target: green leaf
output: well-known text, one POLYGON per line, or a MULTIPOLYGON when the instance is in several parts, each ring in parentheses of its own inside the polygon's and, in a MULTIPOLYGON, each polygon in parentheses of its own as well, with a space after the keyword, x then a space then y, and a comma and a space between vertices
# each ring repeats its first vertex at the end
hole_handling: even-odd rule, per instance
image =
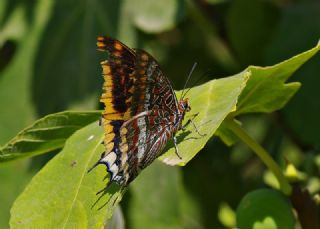
MULTIPOLYGON (((300 83, 298 82, 285 83, 286 80, 299 68, 319 51, 320 45, 317 46, 309 50, 273 66, 265 67, 249 66, 245 71, 249 71, 251 74, 246 86, 241 94, 238 102, 236 111, 231 116, 236 116, 241 114, 259 112, 272 112, 281 108, 284 107, 300 87, 300 83)), ((235 143, 239 139, 227 128, 223 122, 216 133, 217 137, 218 136, 229 146, 235 143)))
POLYGON ((116 204, 113 205, 114 201, 118 202, 122 198, 117 198, 116 192, 119 188, 115 185, 111 185, 106 194, 94 205, 98 198, 95 193, 104 188, 108 180, 102 181, 106 173, 104 166, 99 166, 90 173, 86 172, 99 158, 104 149, 101 143, 104 137, 103 129, 95 122, 78 131, 68 139, 63 150, 43 167, 43 168, 32 180, 21 195, 16 200, 11 210, 11 215, 10 224, 11 228, 30 228, 36 226, 40 228, 102 228, 105 223, 106 218, 110 218, 116 204), (107 204, 100 210, 97 209, 105 204, 107 204), (116 199, 110 199, 112 195, 116 199))
MULTIPOLYGON (((234 76, 211 81, 191 89, 188 94, 192 110, 187 115, 185 119, 192 118, 192 115, 199 113, 197 117, 194 120, 195 125, 201 134, 206 136, 200 136, 195 130, 191 124, 187 128, 185 132, 182 131, 178 132, 177 137, 179 143, 178 146, 179 151, 182 157, 181 161, 175 153, 175 148, 170 145, 171 148, 163 155, 159 158, 164 162, 171 165, 184 165, 189 161, 204 147, 206 143, 213 135, 228 114, 234 110, 239 96, 245 86, 249 76, 249 73, 244 71, 234 76)), ((177 93, 178 98, 181 92, 177 93)))
POLYGON ((222 141, 228 146, 232 146, 238 139, 238 138, 223 122, 222 125, 220 125, 218 129, 215 133, 214 135, 215 135, 221 138, 222 141))
POLYGON ((131 9, 132 21, 137 27, 145 32, 152 33, 159 33, 173 28, 183 17, 185 13, 185 2, 182 0, 161 0, 163 1, 151 0, 147 1, 141 0, 130 0, 131 5, 131 9))
POLYGON ((251 72, 251 76, 247 83, 247 84, 241 95, 234 115, 257 112, 272 112, 282 108, 287 103, 300 87, 300 83, 296 82, 286 83, 285 82, 289 77, 307 61, 319 51, 320 45, 317 46, 309 50, 273 66, 265 67, 250 66, 245 70, 251 72))
POLYGON ((277 191, 268 189, 261 189, 249 193, 242 199, 237 209, 237 227, 240 229, 252 228, 253 229, 264 229, 262 228, 277 229, 279 228, 284 229, 290 229, 294 228, 295 218, 293 214, 292 207, 288 199, 281 193, 277 191))
POLYGON ((23 157, 28 157, 37 155, 52 151, 52 150, 63 147, 65 142, 75 131, 92 122, 99 119, 102 113, 98 111, 94 112, 77 112, 67 111, 49 115, 37 121, 29 127, 23 130, 7 144, 0 149, 0 162, 17 159, 23 157))

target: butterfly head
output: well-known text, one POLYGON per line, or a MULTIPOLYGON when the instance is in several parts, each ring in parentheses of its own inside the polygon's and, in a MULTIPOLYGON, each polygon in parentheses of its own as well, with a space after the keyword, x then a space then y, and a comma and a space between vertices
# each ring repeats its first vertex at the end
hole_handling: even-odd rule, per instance
POLYGON ((183 99, 179 101, 179 107, 180 111, 184 112, 182 113, 189 112, 191 109, 189 102, 189 99, 187 98, 185 99, 183 99))

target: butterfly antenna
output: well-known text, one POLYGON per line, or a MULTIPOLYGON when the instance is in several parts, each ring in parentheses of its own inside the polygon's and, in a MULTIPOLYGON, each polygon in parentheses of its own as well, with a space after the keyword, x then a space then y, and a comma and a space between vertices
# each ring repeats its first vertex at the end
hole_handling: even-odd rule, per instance
POLYGON ((191 76, 197 65, 197 62, 195 62, 192 67, 189 73, 186 81, 183 88, 179 101, 180 100, 183 98, 184 89, 185 90, 188 83, 191 77, 191 76))
POLYGON ((213 72, 209 69, 199 77, 192 85, 184 94, 182 97, 182 100, 186 94, 187 96, 187 94, 192 88, 194 86, 200 81, 211 74, 213 72))

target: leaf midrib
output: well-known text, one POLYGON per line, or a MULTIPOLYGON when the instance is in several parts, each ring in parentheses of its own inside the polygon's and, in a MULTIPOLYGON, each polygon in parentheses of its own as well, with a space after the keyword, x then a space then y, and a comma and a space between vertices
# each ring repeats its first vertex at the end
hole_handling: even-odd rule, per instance
MULTIPOLYGON (((66 228, 66 226, 71 214, 71 212, 75 204, 77 197, 79 193, 80 187, 86 173, 86 169, 84 169, 81 177, 77 186, 77 188, 74 199, 72 200, 70 210, 69 209, 68 214, 62 228, 66 228)), ((85 168, 87 168, 94 154, 94 153, 100 145, 99 143, 98 143, 94 148, 90 155, 90 156, 87 161, 85 168)), ((102 142, 101 141, 103 140, 104 136, 103 134, 98 142, 102 142)))

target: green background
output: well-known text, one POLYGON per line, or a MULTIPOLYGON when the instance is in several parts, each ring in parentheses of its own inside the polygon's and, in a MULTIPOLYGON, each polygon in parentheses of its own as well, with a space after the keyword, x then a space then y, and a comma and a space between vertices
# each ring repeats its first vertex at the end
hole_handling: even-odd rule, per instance
MULTIPOLYGON (((314 47, 320 37, 320 3, 316 1, 272 0, 197 1, 167 0, 160 1, 133 0, 55 1, 51 0, 33 1, 1 0, 0 8, 0 146, 4 144, 36 119, 51 113, 66 110, 93 110, 102 108, 98 103, 102 82, 99 61, 104 57, 96 51, 96 36, 108 35, 119 39, 131 47, 143 48, 152 54, 160 63, 164 72, 171 80, 175 89, 181 89, 194 62, 198 62, 198 66, 191 79, 191 84, 201 77, 200 82, 236 74, 250 65, 273 65, 294 55, 314 47)), ((113 220, 124 221, 127 228, 220 228, 233 226, 232 214, 225 207, 235 210, 241 199, 248 191, 264 186, 265 169, 261 162, 242 144, 228 149, 218 138, 213 138, 199 154, 184 167, 170 167, 157 162, 141 175, 126 194, 121 205, 122 211, 117 211, 113 220), (148 203, 143 197, 150 196, 148 203), (179 199, 179 205, 174 203, 179 199)), ((310 177, 304 183, 313 194, 320 191, 319 175, 320 159, 318 154, 320 145, 320 126, 319 77, 320 67, 318 54, 294 75, 290 80, 302 82, 302 87, 290 102, 283 110, 270 114, 248 115, 241 118, 244 128, 267 149, 282 165, 284 156, 310 177)), ((13 202, 31 178, 56 152, 42 156, 0 165, 0 228, 8 228, 9 212, 13 202)))

